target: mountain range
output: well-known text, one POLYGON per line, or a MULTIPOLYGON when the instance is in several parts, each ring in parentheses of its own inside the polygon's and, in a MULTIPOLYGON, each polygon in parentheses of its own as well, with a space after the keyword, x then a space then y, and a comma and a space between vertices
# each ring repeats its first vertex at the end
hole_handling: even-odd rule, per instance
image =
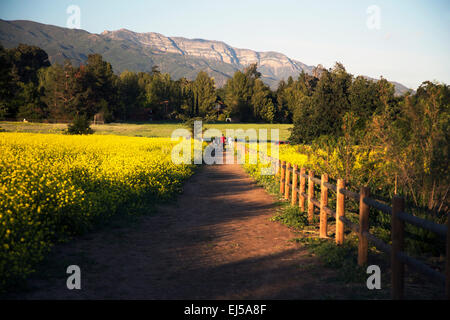
MULTIPOLYGON (((311 73, 314 68, 277 52, 259 52, 248 49, 235 48, 223 42, 199 39, 190 39, 179 37, 167 37, 161 34, 152 32, 144 33, 138 33, 125 29, 114 31, 105 31, 100 34, 95 34, 79 29, 70 29, 23 20, 7 21, 0 19, 0 43, 6 48, 15 47, 21 43, 38 46, 46 51, 51 63, 62 63, 67 59, 71 60, 73 64, 78 65, 85 62, 89 54, 98 53, 102 55, 105 60, 111 63, 115 72, 119 73, 125 70, 151 72, 152 66, 157 65, 162 72, 167 72, 175 79, 185 77, 190 80, 194 79, 199 71, 203 70, 213 77, 218 87, 223 86, 228 78, 232 77, 235 71, 240 70, 253 63, 258 63, 258 70, 262 75, 262 80, 273 89, 277 87, 279 81, 292 76, 295 80, 302 71, 311 73)), ((411 89, 393 81, 397 94, 401 94, 411 89)))

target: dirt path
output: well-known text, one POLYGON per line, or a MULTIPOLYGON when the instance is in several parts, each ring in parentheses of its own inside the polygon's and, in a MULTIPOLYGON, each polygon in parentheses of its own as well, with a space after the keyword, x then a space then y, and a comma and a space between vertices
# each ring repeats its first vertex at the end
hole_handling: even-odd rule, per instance
POLYGON ((295 233, 279 223, 269 221, 276 211, 275 199, 255 184, 239 165, 217 165, 203 167, 185 186, 185 190, 174 205, 161 207, 157 215, 140 217, 139 224, 110 231, 104 230, 81 237, 56 249, 52 256, 54 263, 51 274, 56 272, 59 276, 51 275, 45 279, 32 279, 31 284, 32 290, 18 297, 28 299, 319 299, 335 297, 326 278, 333 277, 333 271, 325 268, 303 248, 288 240, 295 237, 295 233), (66 287, 66 267, 71 264, 79 265, 82 273, 82 289, 70 291, 66 287))

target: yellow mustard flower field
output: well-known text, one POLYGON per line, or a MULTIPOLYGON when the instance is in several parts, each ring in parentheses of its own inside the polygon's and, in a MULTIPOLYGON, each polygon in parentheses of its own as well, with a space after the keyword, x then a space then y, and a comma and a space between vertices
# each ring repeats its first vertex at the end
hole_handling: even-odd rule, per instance
MULTIPOLYGON (((364 185, 368 185, 382 194, 386 194, 386 197, 392 196, 394 181, 394 177, 391 173, 391 164, 385 157, 384 150, 372 151, 367 151, 362 148, 354 146, 346 150, 341 150, 336 148, 328 152, 321 149, 314 149, 308 145, 290 145, 288 144, 278 145, 278 155, 272 155, 271 144, 255 143, 250 143, 246 146, 254 152, 258 152, 298 166, 299 168, 303 167, 307 170, 313 170, 318 177, 323 173, 327 173, 331 179, 343 178, 352 186, 357 187, 364 185)), ((259 162, 260 158, 258 158, 258 163, 253 165, 246 165, 246 168, 251 171, 260 172, 260 168, 268 167, 268 164, 263 164, 259 162)), ((256 178, 259 174, 251 174, 256 178)), ((249 156, 246 157, 248 162, 249 156)))
POLYGON ((171 160, 171 151, 174 144, 169 138, 142 138, 118 136, 74 136, 47 134, 15 133, 0 133, 0 288, 17 279, 24 279, 33 272, 33 268, 43 259, 53 245, 58 242, 89 230, 96 224, 120 212, 134 214, 151 211, 152 204, 169 199, 181 190, 183 181, 194 173, 194 165, 174 165, 171 160))

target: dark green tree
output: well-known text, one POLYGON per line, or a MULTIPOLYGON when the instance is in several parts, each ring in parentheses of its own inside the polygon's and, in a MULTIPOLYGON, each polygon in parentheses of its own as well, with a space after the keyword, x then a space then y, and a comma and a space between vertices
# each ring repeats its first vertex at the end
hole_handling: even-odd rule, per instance
POLYGON ((380 108, 381 102, 377 93, 377 84, 372 80, 370 80, 362 76, 359 76, 354 79, 349 89, 349 96, 350 110, 358 119, 357 123, 355 124, 357 128, 361 129, 361 130, 365 128, 366 124, 371 118, 373 114, 376 110, 380 108))
POLYGON ((45 69, 40 75, 40 89, 43 93, 42 100, 47 106, 50 118, 57 121, 71 121, 75 115, 91 115, 92 113, 87 102, 90 93, 85 91, 84 84, 85 73, 82 69, 74 67, 67 59, 63 66, 57 64, 45 69))
POLYGON ((281 123, 289 123, 291 119, 292 115, 289 108, 287 96, 287 87, 288 89, 287 83, 283 80, 281 80, 278 85, 278 87, 276 91, 276 106, 277 104, 276 113, 276 121, 280 122, 281 123))
POLYGON ((34 84, 38 84, 38 74, 39 69, 51 66, 46 52, 38 47, 21 44, 17 48, 9 49, 8 52, 10 61, 12 65, 12 75, 15 81, 25 83, 33 82, 34 84))
POLYGON ((143 106, 143 101, 140 100, 144 97, 142 88, 139 84, 139 79, 137 74, 129 71, 123 71, 119 77, 118 86, 118 92, 120 108, 122 111, 122 119, 126 121, 127 120, 134 117, 132 116, 138 113, 143 106))
POLYGON ((7 50, 0 48, 0 63, 1 73, 0 80, 2 88, 0 92, 0 117, 8 116, 12 118, 19 117, 35 119, 42 119, 45 115, 45 109, 40 99, 40 92, 38 92, 38 73, 40 69, 50 66, 47 53, 38 47, 21 44, 18 47, 7 50))
POLYGON ((323 135, 327 135, 337 137, 342 134, 342 118, 346 112, 350 111, 349 93, 349 89, 352 83, 352 75, 348 74, 342 64, 337 63, 332 70, 323 70, 320 75, 320 78, 310 98, 305 99, 303 110, 299 111, 295 118, 293 131, 290 140, 297 143, 310 143, 315 139, 323 135))
POLYGON ((251 102, 253 110, 253 119, 259 121, 273 123, 275 119, 275 108, 272 100, 270 88, 263 83, 260 79, 256 79, 254 84, 253 91, 251 99, 251 102))
POLYGON ((17 111, 13 103, 13 99, 18 89, 17 84, 13 79, 12 72, 12 64, 9 58, 7 50, 5 50, 0 44, 0 119, 3 119, 7 117, 13 117, 17 111))
POLYGON ((192 83, 192 89, 194 97, 195 104, 194 109, 197 115, 201 117, 205 117, 214 113, 214 108, 217 97, 215 90, 215 86, 214 79, 210 78, 206 72, 202 71, 198 73, 196 80, 192 83))
POLYGON ((85 66, 80 66, 80 70, 83 76, 82 82, 84 90, 86 94, 86 106, 84 107, 84 111, 90 119, 103 108, 108 108, 108 110, 102 110, 103 112, 114 113, 114 111, 117 107, 118 102, 117 91, 117 77, 114 73, 111 64, 103 60, 102 56, 98 53, 89 55, 85 66))
POLYGON ((261 75, 257 70, 257 64, 253 64, 243 70, 245 72, 236 71, 233 77, 228 80, 225 86, 225 104, 228 106, 230 115, 240 119, 240 121, 247 122, 254 120, 253 114, 254 114, 251 100, 256 79, 260 79, 261 75))

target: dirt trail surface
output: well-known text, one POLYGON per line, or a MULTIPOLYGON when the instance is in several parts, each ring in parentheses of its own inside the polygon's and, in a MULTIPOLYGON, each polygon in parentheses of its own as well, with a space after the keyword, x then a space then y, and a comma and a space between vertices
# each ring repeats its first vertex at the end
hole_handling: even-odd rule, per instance
POLYGON ((255 185, 254 181, 245 173, 240 165, 203 166, 186 184, 183 193, 174 204, 160 207, 157 214, 140 217, 137 225, 121 227, 117 230, 103 230, 75 239, 69 243, 57 247, 52 255, 56 270, 59 276, 50 276, 45 279, 34 278, 30 280, 30 290, 15 297, 22 299, 313 299, 336 298, 335 294, 343 288, 331 288, 327 278, 333 277, 334 271, 321 267, 321 263, 306 250, 290 240, 295 237, 295 233, 282 224, 270 221, 276 211, 276 200, 263 189, 255 185), (66 285, 66 267, 71 264, 80 265, 82 284, 81 290, 67 290, 66 285))

